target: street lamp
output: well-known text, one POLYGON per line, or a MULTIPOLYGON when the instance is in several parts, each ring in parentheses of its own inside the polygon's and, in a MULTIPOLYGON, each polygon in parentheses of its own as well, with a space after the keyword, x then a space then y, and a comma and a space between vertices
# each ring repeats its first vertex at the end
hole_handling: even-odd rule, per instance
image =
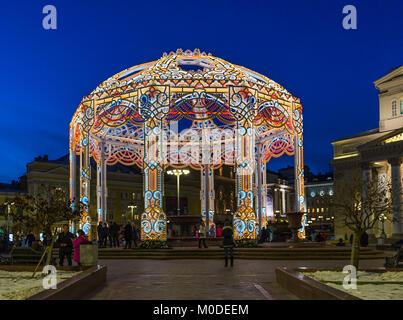
POLYGON ((381 237, 382 239, 386 239, 386 236, 384 228, 384 223, 387 218, 385 215, 385 214, 382 213, 379 217, 379 221, 380 219, 382 223, 382 232, 381 237))
POLYGON ((130 205, 127 207, 131 209, 131 221, 133 221, 133 212, 134 208, 138 207, 134 205, 130 205))
POLYGON ((187 175, 191 172, 189 170, 185 169, 183 170, 179 169, 175 169, 173 170, 169 170, 168 169, 167 174, 171 175, 175 175, 177 178, 177 214, 179 217, 180 213, 180 176, 183 175, 187 175))

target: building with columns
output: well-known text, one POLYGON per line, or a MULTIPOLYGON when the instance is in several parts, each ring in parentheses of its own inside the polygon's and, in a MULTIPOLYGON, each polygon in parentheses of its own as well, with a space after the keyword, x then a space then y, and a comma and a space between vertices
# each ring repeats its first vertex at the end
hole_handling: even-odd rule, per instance
POLYGON ((269 180, 267 184, 267 208, 268 216, 272 222, 284 222, 287 218, 287 212, 294 211, 295 205, 295 197, 294 188, 293 184, 288 184, 286 180, 278 178, 278 174, 276 178, 269 176, 269 180))
MULTIPOLYGON (((340 139, 332 142, 334 153, 332 164, 334 168, 335 178, 335 182, 337 185, 337 179, 342 175, 348 174, 348 171, 357 168, 361 168, 364 176, 371 178, 386 179, 391 182, 392 188, 394 207, 394 214, 395 222, 385 221, 385 232, 390 241, 403 238, 402 199, 402 178, 401 173, 402 169, 403 149, 403 66, 392 69, 389 73, 374 82, 375 86, 379 91, 379 127, 340 139)), ((336 227, 335 232, 335 238, 343 238, 347 234, 349 237, 350 232, 347 227, 336 227)), ((370 235, 372 238, 379 237, 382 229, 378 226, 370 235)))

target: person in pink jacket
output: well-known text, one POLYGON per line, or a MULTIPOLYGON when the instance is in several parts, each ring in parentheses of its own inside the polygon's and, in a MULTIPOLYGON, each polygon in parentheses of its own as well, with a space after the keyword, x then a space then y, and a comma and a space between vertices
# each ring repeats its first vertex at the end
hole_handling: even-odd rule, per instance
POLYGON ((80 244, 83 243, 88 242, 88 238, 83 231, 81 229, 77 232, 79 236, 76 240, 72 241, 72 242, 74 249, 74 256, 73 260, 76 261, 80 266, 80 244))

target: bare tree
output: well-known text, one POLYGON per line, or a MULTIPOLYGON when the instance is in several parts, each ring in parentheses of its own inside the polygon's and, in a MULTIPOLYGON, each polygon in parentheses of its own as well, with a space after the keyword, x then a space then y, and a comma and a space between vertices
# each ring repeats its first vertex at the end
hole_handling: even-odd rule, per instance
POLYGON ((353 242, 351 252, 351 264, 358 269, 359 263, 359 253, 361 236, 368 231, 373 229, 383 216, 392 221, 393 211, 391 185, 386 179, 363 177, 361 170, 351 170, 350 175, 346 175, 336 180, 335 187, 335 193, 331 203, 333 209, 335 214, 335 224, 339 224, 340 227, 345 226, 353 232, 353 242))
MULTIPOLYGON (((52 231, 55 224, 63 222, 73 221, 80 216, 81 204, 79 208, 72 208, 72 203, 69 199, 67 192, 62 188, 55 188, 41 185, 39 191, 38 196, 33 196, 28 194, 18 195, 11 199, 8 199, 5 205, 12 202, 14 208, 19 208, 8 213, 8 217, 13 223, 13 233, 20 232, 24 233, 35 230, 43 233, 47 245, 53 246, 54 238, 52 231)), ((47 260, 51 260, 49 256, 47 260)), ((52 248, 49 249, 50 253, 52 248)))

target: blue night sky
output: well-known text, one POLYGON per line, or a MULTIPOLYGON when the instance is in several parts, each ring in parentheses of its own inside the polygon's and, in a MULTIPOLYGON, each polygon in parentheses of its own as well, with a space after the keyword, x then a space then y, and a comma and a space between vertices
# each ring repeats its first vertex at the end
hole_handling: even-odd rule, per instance
MULTIPOLYGON (((331 140, 378 126, 378 97, 373 81, 388 73, 389 69, 403 64, 403 0, 341 1, 337 0, 275 1, 266 0, 254 1, 217 0, 211 1, 110 1, 98 0, 72 1, 46 0, 1 1, 0 36, 3 44, 0 53, 1 74, 0 161, 0 182, 7 182, 25 173, 26 166, 35 156, 47 154, 51 160, 68 153, 68 126, 72 116, 82 97, 90 92, 101 82, 110 76, 130 66, 157 59, 166 51, 197 48, 234 63, 252 69, 269 77, 300 98, 304 108, 305 162, 315 172, 328 170, 332 154, 331 140), (42 27, 42 8, 48 4, 56 5, 58 13, 57 30, 46 31, 42 27), (358 30, 344 30, 342 26, 342 8, 348 4, 356 5, 358 16, 358 30)), ((292 158, 285 156, 268 165, 274 170, 293 163, 292 158)))

